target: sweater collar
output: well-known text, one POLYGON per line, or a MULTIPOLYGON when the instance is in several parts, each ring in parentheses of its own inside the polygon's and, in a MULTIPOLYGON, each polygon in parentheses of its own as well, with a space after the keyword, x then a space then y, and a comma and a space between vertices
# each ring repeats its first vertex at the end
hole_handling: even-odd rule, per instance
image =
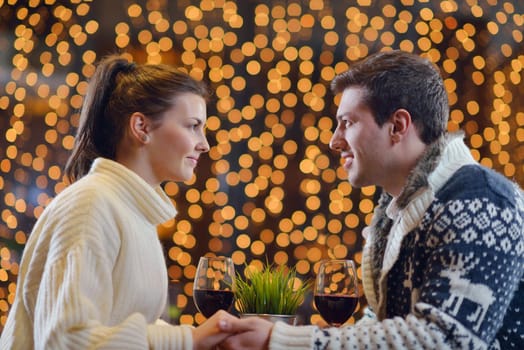
POLYGON ((401 193, 397 198, 393 198, 388 194, 384 192, 382 195, 387 208, 385 209, 388 216, 397 214, 399 210, 404 209, 418 193, 427 188, 429 188, 435 194, 444 184, 454 172, 464 165, 476 163, 469 150, 463 141, 464 135, 463 131, 454 133, 447 134, 437 140, 433 143, 429 145, 419 161, 408 177, 405 186, 401 193))
POLYGON ((96 158, 92 165, 89 174, 99 174, 106 177, 114 188, 122 193, 125 198, 131 202, 130 204, 137 208, 151 224, 158 225, 172 219, 177 213, 173 203, 160 186, 153 187, 137 174, 123 165, 115 161, 104 158, 96 158))
POLYGON ((445 135, 428 146, 426 150, 406 181, 406 185, 400 195, 394 198, 384 191, 374 212, 372 223, 368 230, 368 238, 365 246, 362 266, 364 290, 370 306, 376 311, 379 318, 384 317, 385 289, 384 283, 386 275, 398 256, 402 238, 418 224, 427 208, 433 200, 435 194, 461 165, 476 163, 469 150, 463 141, 463 132, 445 135))

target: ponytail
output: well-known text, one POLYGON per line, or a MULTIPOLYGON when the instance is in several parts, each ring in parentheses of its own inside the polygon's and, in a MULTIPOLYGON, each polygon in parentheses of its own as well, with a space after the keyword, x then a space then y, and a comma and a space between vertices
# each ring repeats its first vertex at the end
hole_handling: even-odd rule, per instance
POLYGON ((127 60, 117 57, 109 57, 100 63, 90 81, 80 114, 80 122, 75 142, 75 146, 71 155, 67 162, 65 171, 71 183, 75 181, 84 175, 88 172, 94 160, 98 157, 102 157, 114 159, 116 148, 116 144, 110 140, 116 136, 114 134, 116 125, 106 114, 106 108, 115 85, 116 76, 121 72, 126 72, 133 69, 134 64, 130 64, 127 60))

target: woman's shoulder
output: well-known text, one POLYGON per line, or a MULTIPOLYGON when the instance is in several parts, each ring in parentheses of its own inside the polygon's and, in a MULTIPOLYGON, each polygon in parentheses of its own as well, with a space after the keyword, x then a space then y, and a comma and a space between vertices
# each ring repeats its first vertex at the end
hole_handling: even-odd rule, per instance
POLYGON ((80 203, 86 204, 92 201, 102 201, 107 200, 113 197, 112 193, 112 187, 106 182, 101 180, 100 177, 94 174, 89 174, 80 179, 67 187, 54 198, 53 201, 65 202, 71 204, 80 203))
POLYGON ((43 212, 38 221, 47 223, 47 225, 63 225, 69 222, 78 225, 84 225, 103 221, 104 217, 108 215, 112 212, 111 207, 114 206, 111 191, 103 182, 96 181, 94 178, 86 176, 65 188, 52 199, 43 212))
POLYGON ((107 188, 90 179, 84 178, 67 187, 55 197, 45 209, 35 224, 31 235, 45 236, 54 242, 60 242, 61 246, 71 247, 76 244, 85 245, 93 245, 98 247, 107 246, 118 246, 119 236, 114 234, 115 228, 113 210, 109 209, 115 204, 109 204, 111 195, 107 188))

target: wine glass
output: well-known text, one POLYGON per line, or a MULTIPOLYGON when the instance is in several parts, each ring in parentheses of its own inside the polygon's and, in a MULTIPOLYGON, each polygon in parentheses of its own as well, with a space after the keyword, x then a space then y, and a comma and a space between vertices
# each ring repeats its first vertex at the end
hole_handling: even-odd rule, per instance
POLYGON ((193 293, 194 302, 198 310, 207 318, 211 316, 220 309, 229 311, 233 304, 234 294, 233 289, 235 272, 232 259, 228 257, 201 257, 199 261, 194 282, 193 293))
POLYGON ((358 283, 355 266, 353 260, 325 260, 320 263, 319 270, 315 281, 314 294, 315 305, 323 319, 331 326, 339 327, 349 319, 353 314, 358 303, 358 283))

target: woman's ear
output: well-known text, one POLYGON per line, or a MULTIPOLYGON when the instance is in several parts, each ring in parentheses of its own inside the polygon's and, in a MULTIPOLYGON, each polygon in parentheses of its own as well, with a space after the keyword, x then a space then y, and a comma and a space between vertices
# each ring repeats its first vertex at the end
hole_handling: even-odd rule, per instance
POLYGON ((132 135, 137 138, 140 142, 144 143, 148 143, 150 140, 149 132, 150 130, 149 119, 143 114, 139 112, 136 112, 131 115, 129 123, 130 130, 132 135))
POLYGON ((391 125, 390 128, 390 134, 392 141, 396 143, 402 140, 407 134, 412 123, 411 114, 406 110, 401 108, 397 110, 391 115, 390 120, 391 125))

